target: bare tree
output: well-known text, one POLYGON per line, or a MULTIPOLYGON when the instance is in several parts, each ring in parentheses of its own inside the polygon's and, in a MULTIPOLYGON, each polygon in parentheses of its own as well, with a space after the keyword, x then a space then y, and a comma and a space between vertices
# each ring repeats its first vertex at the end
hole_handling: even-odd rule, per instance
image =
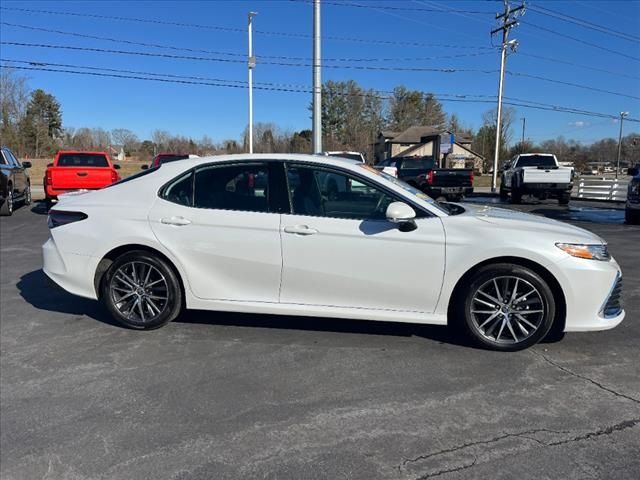
POLYGON ((130 153, 131 151, 136 149, 139 143, 139 140, 136 134, 128 129, 121 128, 117 129, 113 129, 111 132, 111 137, 114 143, 123 147, 126 153, 130 153))

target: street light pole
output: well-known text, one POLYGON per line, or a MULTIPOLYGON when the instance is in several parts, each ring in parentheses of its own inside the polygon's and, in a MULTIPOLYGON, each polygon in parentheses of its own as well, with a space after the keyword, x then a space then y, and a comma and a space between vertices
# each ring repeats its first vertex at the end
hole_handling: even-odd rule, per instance
POLYGON ((253 55, 252 26, 252 20, 255 15, 257 15, 257 12, 249 12, 248 15, 248 117, 249 115, 248 124, 248 141, 249 153, 253 154, 253 69, 256 65, 256 61, 253 55))
POLYGON ((618 179, 619 170, 620 170, 621 149, 623 129, 623 123, 624 117, 629 115, 629 112, 620 112, 620 124, 619 137, 617 155, 615 178, 618 179))
POLYGON ((322 87, 321 80, 321 22, 320 0, 313 0, 313 6, 314 10, 313 17, 314 22, 313 27, 313 116, 312 125, 313 153, 318 154, 322 152, 322 104, 321 91, 322 87))
MULTIPOLYGON (((521 141, 522 149, 524 149, 525 137, 525 129, 526 119, 524 116, 522 119, 522 139, 521 141)), ((525 152, 520 152, 523 153, 525 152)))

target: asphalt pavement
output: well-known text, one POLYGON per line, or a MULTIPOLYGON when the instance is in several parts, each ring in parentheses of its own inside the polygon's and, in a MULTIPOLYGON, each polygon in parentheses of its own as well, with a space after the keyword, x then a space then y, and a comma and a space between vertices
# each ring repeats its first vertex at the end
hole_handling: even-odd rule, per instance
MULTIPOLYGON (((567 334, 563 340, 515 353, 490 352, 469 346, 442 327, 290 317, 193 312, 157 331, 132 331, 114 325, 97 302, 77 298, 50 284, 41 270, 40 247, 47 237, 46 217, 41 207, 18 209, 13 217, 0 219, 0 478, 5 479, 367 479, 638 479, 640 465, 640 227, 622 224, 623 210, 604 204, 573 201, 568 209, 550 201, 523 205, 516 208, 574 223, 604 237, 624 271, 627 318, 619 327, 608 332, 567 334)), ((498 203, 493 197, 471 198, 471 202, 498 203)))

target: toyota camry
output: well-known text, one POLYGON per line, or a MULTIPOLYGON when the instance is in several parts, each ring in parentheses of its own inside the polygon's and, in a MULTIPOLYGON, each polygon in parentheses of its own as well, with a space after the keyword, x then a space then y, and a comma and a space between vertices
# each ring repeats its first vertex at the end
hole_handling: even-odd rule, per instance
POLYGON ((595 331, 613 328, 623 320, 621 270, 602 239, 586 230, 545 218, 498 208, 437 202, 399 180, 359 162, 322 156, 262 154, 187 159, 150 168, 99 191, 67 193, 49 214, 50 237, 43 247, 45 273, 68 292, 102 302, 115 319, 130 328, 151 329, 165 325, 187 309, 293 315, 433 324, 458 327, 482 347, 511 351, 529 347, 553 332, 595 331))

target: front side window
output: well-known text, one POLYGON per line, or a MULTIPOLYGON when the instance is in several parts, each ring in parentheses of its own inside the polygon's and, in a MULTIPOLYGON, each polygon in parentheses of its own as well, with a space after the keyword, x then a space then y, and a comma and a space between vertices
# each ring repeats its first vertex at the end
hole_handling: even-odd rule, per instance
POLYGON ((0 154, 0 163, 1 165, 5 165, 9 164, 8 158, 6 159, 5 160, 6 151, 3 149, 0 154))
POLYGON ((199 208, 263 212, 269 212, 268 189, 268 166, 264 164, 236 164, 238 165, 215 166, 207 166, 196 170, 194 186, 194 206, 199 208))
POLYGON ((395 200, 392 196, 382 190, 345 173, 329 170, 304 166, 292 166, 287 168, 288 182, 293 213, 297 215, 303 215, 365 220, 381 220, 386 218, 386 210, 389 204, 395 200))

